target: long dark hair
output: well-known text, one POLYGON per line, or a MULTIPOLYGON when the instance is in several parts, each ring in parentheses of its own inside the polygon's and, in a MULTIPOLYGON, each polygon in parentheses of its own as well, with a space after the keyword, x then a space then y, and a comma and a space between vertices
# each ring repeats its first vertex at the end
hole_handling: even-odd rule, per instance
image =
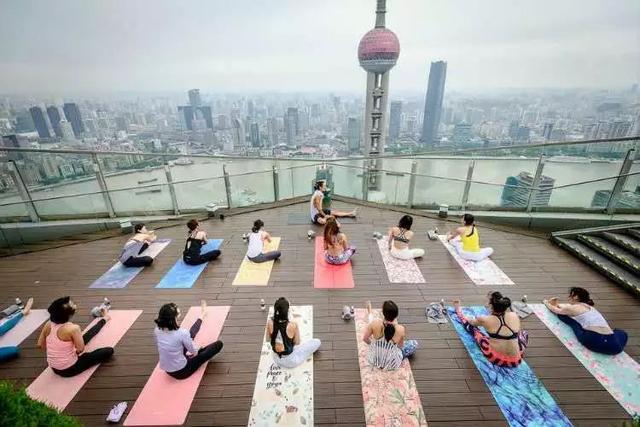
POLYGON ((143 223, 139 223, 134 226, 134 233, 139 233, 141 229, 145 227, 145 224, 143 223))
POLYGON ((335 235, 336 237, 340 231, 337 222, 334 217, 328 217, 325 224, 324 233, 324 239, 325 247, 326 249, 328 244, 333 244, 335 235))
POLYGON ((385 320, 384 327, 384 337, 387 342, 391 340, 395 334, 395 327, 392 322, 397 318, 398 314, 398 307, 392 300, 388 300, 383 303, 382 311, 385 320))
POLYGON ((473 235, 475 230, 475 225, 474 223, 475 219, 473 215, 468 213, 467 213, 463 215, 463 221, 466 227, 467 226, 472 226, 470 234, 466 236, 469 237, 473 235))
POLYGON ((579 287, 572 287, 569 291, 569 295, 578 299, 579 302, 587 304, 591 306, 595 305, 593 301, 590 297, 590 295, 588 291, 583 288, 579 287))
POLYGON ((70 306, 71 298, 68 296, 59 298, 52 302, 48 308, 48 311, 50 315, 50 321, 57 324, 63 324, 69 321, 75 313, 75 309, 70 306))
POLYGON ((324 180, 317 180, 314 186, 315 191, 316 190, 320 190, 320 189, 325 182, 324 180))
POLYGON ((289 315, 289 303, 287 299, 281 296, 274 304, 274 314, 273 319, 274 323, 280 323, 288 321, 289 315))
POLYGON ((254 233, 256 233, 264 226, 264 222, 262 220, 259 219, 255 221, 252 228, 252 232, 254 233))
POLYGON ((489 296, 489 301, 493 312, 500 314, 505 313, 511 306, 511 302, 510 298, 503 296, 501 293, 496 291, 497 292, 491 292, 489 296))
POLYGON ((159 311, 158 318, 154 320, 158 327, 162 329, 166 329, 172 331, 178 329, 177 318, 178 312, 178 308, 176 304, 172 303, 167 303, 162 306, 159 311))
POLYGON ((404 215, 400 220, 398 224, 398 227, 406 230, 410 230, 412 225, 413 219, 410 215, 404 215))
POLYGON ((197 220, 196 219, 192 219, 187 222, 187 227, 189 230, 188 234, 191 234, 197 228, 199 224, 197 220))

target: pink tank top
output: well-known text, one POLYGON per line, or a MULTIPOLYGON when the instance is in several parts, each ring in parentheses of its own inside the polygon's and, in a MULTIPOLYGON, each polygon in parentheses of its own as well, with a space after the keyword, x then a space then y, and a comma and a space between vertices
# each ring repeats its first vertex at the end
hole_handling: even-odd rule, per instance
POLYGON ((73 341, 63 341, 58 336, 58 330, 66 324, 59 324, 51 323, 51 328, 50 332, 46 338, 47 360, 49 366, 54 369, 63 370, 74 365, 78 359, 75 347, 73 341))

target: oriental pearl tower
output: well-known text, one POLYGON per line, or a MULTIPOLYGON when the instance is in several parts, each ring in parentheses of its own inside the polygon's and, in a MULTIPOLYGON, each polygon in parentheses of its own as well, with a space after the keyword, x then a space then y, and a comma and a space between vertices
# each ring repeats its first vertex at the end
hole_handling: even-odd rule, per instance
POLYGON ((358 48, 358 57, 360 65, 367 73, 366 106, 364 121, 365 139, 365 155, 371 158, 368 163, 369 173, 364 175, 363 182, 363 197, 369 195, 369 190, 377 193, 380 198, 385 197, 380 193, 381 159, 375 158, 383 153, 388 123, 387 113, 389 80, 389 73, 396 63, 400 52, 399 41, 395 33, 385 27, 386 0, 377 0, 375 27, 364 35, 360 41, 358 48))

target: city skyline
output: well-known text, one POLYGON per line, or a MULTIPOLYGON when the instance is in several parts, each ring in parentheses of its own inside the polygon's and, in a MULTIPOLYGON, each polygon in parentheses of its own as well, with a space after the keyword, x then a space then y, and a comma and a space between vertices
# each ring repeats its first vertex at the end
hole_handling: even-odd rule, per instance
MULTIPOLYGON (((354 58, 359 38, 371 27, 370 10, 376 4, 371 0, 356 0, 346 3, 280 2, 267 8, 250 8, 237 1, 232 8, 209 2, 192 1, 180 6, 163 2, 127 4, 123 2, 96 3, 13 1, 2 4, 11 18, 1 28, 0 71, 3 75, 0 93, 32 93, 58 95, 128 91, 152 92, 156 91, 183 92, 196 86, 205 92, 299 91, 308 92, 339 91, 358 92, 363 76, 354 58), (57 43, 40 43, 45 36, 57 43)), ((636 83, 640 72, 640 56, 632 40, 640 41, 640 3, 633 1, 618 1, 614 8, 602 1, 548 1, 516 5, 504 0, 487 4, 452 4, 442 1, 426 2, 414 1, 390 1, 387 21, 403 42, 403 54, 394 71, 393 93, 424 91, 424 79, 431 61, 444 60, 449 64, 447 89, 477 91, 510 88, 621 88, 636 83)))

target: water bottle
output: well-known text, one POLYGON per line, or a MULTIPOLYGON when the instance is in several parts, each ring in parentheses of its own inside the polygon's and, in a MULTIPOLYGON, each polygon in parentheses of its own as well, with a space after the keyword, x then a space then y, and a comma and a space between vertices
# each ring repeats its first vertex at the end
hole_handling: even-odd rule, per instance
POLYGON ((310 230, 307 232, 308 240, 310 240, 315 237, 316 233, 314 232, 316 231, 310 230))
POLYGON ((522 297, 521 301, 526 304, 527 302, 527 296, 526 294, 522 297))
POLYGON ((266 307, 265 301, 266 300, 262 299, 260 301, 260 308, 263 312, 264 311, 266 307))
POLYGON ((15 299, 15 304, 21 308, 23 308, 23 304, 22 300, 18 297, 16 298, 15 299))

